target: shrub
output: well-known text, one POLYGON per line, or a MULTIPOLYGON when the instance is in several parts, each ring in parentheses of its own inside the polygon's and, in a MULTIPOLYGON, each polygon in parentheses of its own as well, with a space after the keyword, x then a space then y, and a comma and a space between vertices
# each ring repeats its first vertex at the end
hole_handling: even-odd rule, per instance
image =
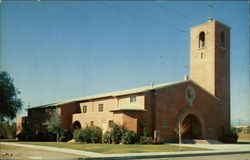
POLYGON ((109 132, 105 132, 102 137, 102 143, 109 144, 111 143, 112 138, 111 137, 111 133, 109 132))
POLYGON ((153 142, 153 141, 152 137, 147 137, 141 136, 140 139, 140 144, 152 144, 153 142))
POLYGON ((101 128, 94 126, 90 126, 92 127, 86 127, 86 128, 82 130, 83 129, 78 129, 74 131, 73 136, 73 138, 77 141, 75 142, 79 142, 96 143, 100 143, 102 139, 102 132, 101 128))
POLYGON ((133 144, 137 142, 138 141, 138 137, 136 133, 132 131, 126 131, 122 136, 121 142, 124 144, 133 144))
POLYGON ((96 126, 90 126, 92 127, 87 127, 84 129, 86 141, 88 143, 100 143, 102 139, 102 129, 96 126))
POLYGON ((113 123, 112 126, 113 129, 112 130, 110 133, 111 135, 112 143, 119 144, 117 143, 121 143, 121 140, 123 135, 127 130, 124 125, 120 125, 113 123))
POLYGON ((230 132, 226 134, 224 134, 221 138, 220 136, 220 141, 224 142, 225 143, 236 143, 238 139, 237 129, 231 128, 230 132))
POLYGON ((77 130, 74 130, 73 135, 73 139, 77 142, 83 142, 83 130, 79 129, 75 129, 77 130))

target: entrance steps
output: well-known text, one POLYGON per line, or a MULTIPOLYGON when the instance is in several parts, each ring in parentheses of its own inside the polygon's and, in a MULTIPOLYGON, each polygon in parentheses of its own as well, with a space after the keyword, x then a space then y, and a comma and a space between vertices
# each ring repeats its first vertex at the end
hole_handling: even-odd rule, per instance
POLYGON ((197 139, 182 139, 182 143, 185 144, 223 144, 223 143, 217 140, 211 140, 197 139))

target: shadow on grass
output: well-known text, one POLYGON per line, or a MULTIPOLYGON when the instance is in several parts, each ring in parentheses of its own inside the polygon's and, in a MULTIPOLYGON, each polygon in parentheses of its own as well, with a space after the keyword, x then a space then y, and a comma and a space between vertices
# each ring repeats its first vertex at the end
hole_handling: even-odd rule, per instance
POLYGON ((18 142, 18 140, 14 139, 0 139, 0 142, 18 142))

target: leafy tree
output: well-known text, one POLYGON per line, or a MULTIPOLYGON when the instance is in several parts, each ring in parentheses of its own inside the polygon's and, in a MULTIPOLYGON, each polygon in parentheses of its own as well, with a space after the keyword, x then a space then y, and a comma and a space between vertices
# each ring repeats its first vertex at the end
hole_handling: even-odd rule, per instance
POLYGON ((147 122, 143 120, 139 122, 141 123, 140 124, 142 131, 142 136, 145 137, 149 137, 149 127, 147 122))
POLYGON ((250 126, 247 126, 244 130, 244 134, 250 134, 250 126))
POLYGON ((50 133, 55 134, 56 134, 56 136, 57 142, 62 141, 65 137, 65 133, 66 131, 63 127, 62 129, 61 122, 61 117, 57 114, 59 113, 56 113, 52 114, 50 119, 43 123, 44 127, 45 125, 47 129, 50 133))
POLYGON ((21 100, 16 96, 21 93, 16 89, 14 85, 14 81, 7 72, 3 71, 0 71, 0 121, 12 120, 13 119, 16 117, 16 113, 22 109, 23 104, 21 100))
POLYGON ((15 138, 16 134, 16 123, 14 122, 10 124, 9 122, 2 122, 4 123, 0 123, 0 138, 9 138, 7 139, 11 138, 11 139, 15 138))

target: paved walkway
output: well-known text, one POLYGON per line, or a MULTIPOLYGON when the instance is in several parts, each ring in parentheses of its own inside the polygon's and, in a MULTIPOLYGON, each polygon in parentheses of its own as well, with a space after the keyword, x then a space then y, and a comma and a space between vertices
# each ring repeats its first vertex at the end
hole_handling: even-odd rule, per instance
MULTIPOLYGON (((61 148, 53 147, 41 146, 24 144, 12 143, 4 142, 0 142, 0 144, 16 146, 38 149, 68 153, 89 157, 90 158, 82 158, 85 159, 132 159, 153 158, 174 157, 198 156, 207 155, 214 155, 229 154, 250 153, 250 144, 182 144, 182 146, 191 147, 210 149, 211 150, 201 151, 191 151, 169 152, 159 152, 137 153, 133 153, 111 154, 106 154, 83 151, 78 150, 61 148)), ((177 145, 175 144, 170 144, 173 145, 177 145)))

